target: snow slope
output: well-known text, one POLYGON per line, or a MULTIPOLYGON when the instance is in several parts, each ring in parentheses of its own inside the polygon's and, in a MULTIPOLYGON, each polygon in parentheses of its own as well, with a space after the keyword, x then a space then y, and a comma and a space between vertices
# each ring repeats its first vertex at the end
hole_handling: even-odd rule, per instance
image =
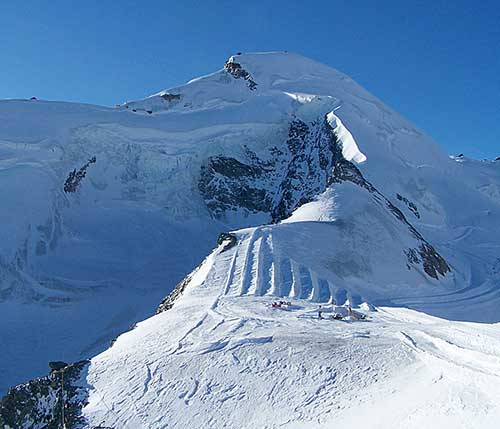
POLYGON ((0 358, 0 390, 44 372, 48 360, 72 361, 94 356, 81 379, 89 400, 83 412, 91 428, 100 425, 123 428, 182 427, 194 422, 197 427, 327 426, 334 422, 359 423, 352 408, 367 410, 372 428, 389 421, 394 428, 432 422, 459 427, 464 418, 484 426, 498 416, 497 352, 500 293, 500 164, 446 156, 434 141, 342 73, 294 53, 235 54, 219 71, 141 100, 128 102, 114 109, 69 103, 14 100, 0 102, 0 221, 0 334, 6 350, 0 358), (366 322, 315 320, 315 307, 330 302, 377 309, 366 322), (149 316, 163 297, 210 252, 172 309, 144 321, 104 351, 111 340, 134 323, 149 316), (238 244, 227 250, 214 248, 218 233, 234 229, 238 244), (278 296, 295 302, 288 312, 267 307, 278 296), (64 186, 80 169, 86 169, 73 194, 64 191, 64 186), (398 413, 379 406, 389 400, 398 413))
MULTIPOLYGON (((82 410, 90 428, 102 425, 118 428, 218 427, 298 428, 361 424, 366 428, 433 427, 493 427, 500 414, 500 342, 497 325, 480 325, 476 323, 452 322, 401 308, 380 308, 374 313, 360 307, 368 317, 366 321, 317 319, 315 306, 308 300, 293 298, 292 308, 271 309, 268 294, 284 295, 275 289, 272 280, 261 281, 262 266, 249 269, 247 256, 260 229, 250 229, 238 234, 240 244, 228 251, 215 250, 205 261, 173 308, 142 322, 132 331, 121 336, 111 349, 92 359, 85 382, 90 383, 88 405, 82 410)), ((310 266, 317 263, 315 253, 300 259, 300 263, 310 266)), ((312 283, 317 287, 321 280, 310 272, 312 283)))
POLYGON ((2 185, 0 264, 0 314, 2 343, 8 346, 0 361, 0 390, 5 391, 8 386, 22 380, 45 372, 47 362, 54 359, 75 360, 107 347, 111 339, 128 328, 133 322, 150 314, 157 303, 210 249, 222 227, 216 222, 203 222, 186 206, 193 203, 186 196, 185 190, 169 189, 170 177, 177 167, 177 158, 190 158, 189 150, 179 154, 176 149, 163 144, 166 134, 152 128, 139 139, 132 115, 101 108, 63 103, 7 101, 0 103, 2 145, 0 168, 0 181, 2 185), (77 169, 94 155, 98 161, 90 167, 77 193, 68 195, 62 189, 69 170, 77 169))

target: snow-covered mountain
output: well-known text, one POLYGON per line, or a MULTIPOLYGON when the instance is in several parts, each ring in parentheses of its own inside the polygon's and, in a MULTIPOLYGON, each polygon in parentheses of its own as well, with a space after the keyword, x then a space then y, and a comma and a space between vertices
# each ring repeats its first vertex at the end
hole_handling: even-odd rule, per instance
MULTIPOLYGON (((5 351, 0 358, 0 390, 44 373, 48 360, 81 361, 65 369, 65 422, 72 427, 153 428, 180 427, 330 427, 333 422, 378 427, 419 427, 422 423, 445 427, 484 427, 500 416, 500 333, 500 163, 447 156, 435 142, 342 73, 298 55, 282 52, 233 55, 219 71, 138 101, 128 102, 115 108, 32 100, 0 101, 0 180, 2 192, 0 240, 0 332, 5 351), (334 302, 344 321, 317 319, 317 306, 334 302), (142 322, 107 347, 110 341, 132 324, 153 314, 159 304, 158 314, 142 322), (368 318, 360 322, 346 313, 348 304, 368 318), (278 296, 294 305, 280 308, 268 307, 278 296)), ((13 389, 0 405, 0 423, 13 427, 58 427, 61 421, 61 370, 13 389)))

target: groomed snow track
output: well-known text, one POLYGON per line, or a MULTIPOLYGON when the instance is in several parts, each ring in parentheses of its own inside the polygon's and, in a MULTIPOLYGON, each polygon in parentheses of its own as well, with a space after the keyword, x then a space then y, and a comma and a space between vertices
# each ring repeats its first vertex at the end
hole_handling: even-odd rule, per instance
POLYGON ((227 284, 225 295, 234 297, 251 295, 260 296, 270 296, 311 300, 317 302, 327 302, 334 298, 341 299, 346 297, 346 290, 340 290, 336 291, 330 282, 318 276, 313 270, 281 253, 277 243, 273 239, 273 227, 261 227, 243 231, 239 236, 237 248, 233 250, 234 256, 228 269, 227 284))

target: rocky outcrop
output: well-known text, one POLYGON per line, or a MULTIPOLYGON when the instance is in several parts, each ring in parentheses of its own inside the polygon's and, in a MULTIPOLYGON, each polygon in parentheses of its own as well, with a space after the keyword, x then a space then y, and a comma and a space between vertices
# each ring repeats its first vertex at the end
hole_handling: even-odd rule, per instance
POLYGON ((202 167, 198 187, 212 216, 216 218, 224 218, 227 212, 243 210, 249 213, 266 213, 272 222, 277 222, 287 217, 299 206, 310 201, 317 195, 325 190, 331 176, 333 165, 331 131, 323 121, 316 121, 308 124, 295 118, 290 124, 287 140, 271 148, 265 161, 247 148, 241 160, 220 155, 209 158, 202 167))
MULTIPOLYGON (((308 123, 296 118, 290 122, 287 137, 260 156, 245 147, 238 158, 221 155, 209 157, 201 168, 198 188, 212 216, 220 219, 231 211, 243 210, 252 213, 263 213, 268 215, 269 222, 277 222, 286 218, 301 205, 312 200, 328 188, 347 181, 367 190, 375 202, 406 227, 415 239, 413 246, 401 250, 405 253, 408 269, 421 267, 429 277, 437 279, 450 271, 447 262, 407 219, 402 211, 365 178, 359 168, 343 156, 342 143, 326 119, 322 118, 308 123)), ((52 374, 12 388, 0 402, 0 428, 61 428, 63 409, 66 428, 85 428, 80 409, 85 405, 88 393, 85 386, 78 383, 89 362, 83 361, 71 365, 61 362, 51 362, 52 374)), ((205 261, 180 282, 168 296, 163 299, 156 310, 157 314, 172 308, 205 261)), ((75 192, 89 165, 96 161, 93 157, 81 168, 72 172, 65 185, 65 192, 75 192)), ((218 238, 219 251, 224 252, 238 244, 236 234, 222 233, 218 238)), ((416 205, 398 193, 395 197, 405 204, 418 219, 419 215, 416 205)))
POLYGON ((242 79, 246 80, 248 88, 251 90, 257 89, 257 83, 253 79, 249 72, 244 69, 239 63, 235 62, 233 56, 224 64, 224 69, 236 79, 242 79))
POLYGON ((0 428, 7 429, 59 429, 64 427, 68 429, 78 429, 86 427, 81 411, 87 402, 88 392, 84 383, 80 383, 81 377, 87 368, 89 361, 85 360, 70 365, 60 362, 52 362, 54 368, 49 375, 35 379, 10 389, 6 396, 0 400, 0 428))
POLYGON ((274 165, 262 161, 251 154, 248 158, 248 163, 244 163, 234 158, 222 156, 210 157, 202 168, 198 186, 210 212, 216 218, 222 218, 226 211, 243 209, 251 213, 264 212, 270 212, 272 205, 272 196, 269 191, 269 177, 273 172, 274 165))
POLYGON ((277 188, 277 192, 274 199, 275 203, 271 213, 273 222, 277 222, 289 216, 298 207, 308 202, 325 190, 331 177, 333 164, 333 149, 332 134, 326 123, 320 120, 307 124, 299 119, 295 119, 291 122, 285 150, 284 174, 277 188))
POLYGON ((438 279, 439 275, 443 276, 451 270, 445 260, 434 248, 431 244, 427 242, 414 226, 409 222, 401 211, 386 197, 380 192, 368 181, 363 176, 361 172, 354 164, 343 157, 341 144, 338 140, 334 133, 332 133, 332 142, 334 162, 334 170, 332 178, 332 183, 340 183, 347 181, 354 183, 370 192, 378 203, 384 206, 401 222, 406 225, 413 237, 419 241, 420 245, 414 249, 410 248, 405 251, 407 258, 409 267, 421 264, 426 274, 435 279, 438 279))
POLYGON ((69 193, 75 193, 77 190, 80 183, 86 175, 88 167, 92 164, 96 162, 96 157, 92 157, 91 159, 78 170, 74 169, 73 171, 69 173, 64 185, 64 192, 69 193))
MULTIPOLYGON (((408 228, 410 232, 421 244, 414 249, 407 249, 408 267, 420 265, 429 276, 436 279, 450 271, 448 264, 407 219, 402 211, 398 208, 371 183, 364 178, 361 172, 354 163, 345 159, 342 152, 342 144, 325 118, 308 123, 296 118, 290 123, 287 141, 270 149, 273 161, 265 161, 258 158, 255 153, 246 149, 245 162, 224 156, 211 157, 202 168, 198 186, 210 212, 216 218, 223 218, 227 212, 242 209, 252 213, 267 213, 271 222, 278 222, 290 216, 293 211, 326 190, 328 186, 348 181, 362 187, 372 194, 373 198, 408 228)), ((397 193, 397 199, 404 202, 413 215, 420 218, 417 206, 405 197, 397 193)))
POLYGON ((438 274, 443 276, 452 270, 450 268, 444 259, 434 248, 434 247, 424 240, 424 241, 419 247, 419 253, 422 258, 423 267, 425 272, 430 276, 438 280, 438 274))
POLYGON ((52 361, 48 364, 51 371, 58 371, 68 367, 68 364, 66 362, 60 361, 52 361))
POLYGON ((221 253, 228 250, 233 247, 237 244, 237 238, 234 234, 222 232, 219 236, 217 242, 218 246, 223 246, 221 250, 221 253))
POLYGON ((419 219, 420 219, 420 214, 416 205, 405 197, 398 193, 397 192, 396 196, 398 200, 403 202, 414 215, 419 219))
POLYGON ((179 94, 165 93, 160 96, 164 99, 164 100, 170 103, 177 101, 180 101, 181 97, 181 95, 179 94))

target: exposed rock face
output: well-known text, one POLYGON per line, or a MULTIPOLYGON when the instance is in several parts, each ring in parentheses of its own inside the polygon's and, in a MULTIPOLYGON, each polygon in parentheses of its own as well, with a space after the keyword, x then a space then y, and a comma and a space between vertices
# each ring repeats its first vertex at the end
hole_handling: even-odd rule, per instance
MULTIPOLYGON (((377 202, 390 211, 392 215, 407 226, 411 233, 422 244, 413 249, 407 249, 408 267, 421 264, 430 277, 437 279, 439 275, 444 275, 451 270, 446 262, 406 218, 402 211, 365 179, 354 163, 345 159, 342 153, 342 144, 326 119, 322 118, 308 124, 296 118, 290 124, 287 141, 271 149, 273 161, 265 161, 257 157, 255 153, 247 150, 244 161, 222 156, 211 157, 202 168, 198 186, 209 210, 215 218, 223 218, 227 212, 243 209, 251 213, 268 213, 271 222, 278 222, 288 217, 297 208, 310 201, 317 195, 325 191, 328 186, 347 181, 351 182, 369 191, 377 202)), ((416 206, 406 198, 397 194, 397 198, 406 204, 410 211, 419 219, 420 215, 416 206)))
POLYGON ((312 200, 312 198, 325 190, 331 174, 333 165, 331 131, 323 120, 308 124, 298 119, 291 121, 287 140, 280 145, 269 150, 271 161, 258 158, 255 153, 246 149, 244 161, 222 156, 211 157, 202 168, 198 186, 210 212, 216 218, 223 218, 227 212, 242 209, 252 213, 267 213, 271 221, 276 222, 288 217, 297 207, 312 200))
POLYGON ((340 183, 344 181, 349 181, 368 190, 377 202, 386 206, 397 219, 406 225, 411 233, 421 244, 415 249, 408 249, 406 252, 409 268, 413 265, 422 264, 426 274, 433 278, 438 279, 439 274, 443 276, 451 270, 444 259, 424 238, 406 218, 403 213, 369 182, 363 176, 361 172, 352 162, 348 161, 343 157, 341 145, 339 144, 335 135, 332 136, 334 151, 334 170, 332 182, 340 183))
POLYGON ((425 241, 420 245, 419 250, 420 256, 421 256, 425 272, 430 276, 438 280, 438 274, 444 275, 452 270, 450 268, 444 259, 429 243, 425 241))
MULTIPOLYGON (((223 218, 229 211, 244 210, 251 213, 262 213, 268 215, 269 222, 277 222, 288 217, 300 206, 312 200, 330 186, 348 181, 368 191, 375 202, 406 226, 416 240, 415 246, 404 250, 408 268, 421 266, 429 277, 437 279, 449 272, 450 268, 444 259, 407 219, 403 213, 371 183, 365 179, 359 168, 352 162, 345 159, 342 152, 342 144, 325 117, 309 123, 296 119, 291 121, 286 140, 269 149, 268 156, 260 158, 247 148, 239 159, 222 155, 210 157, 202 167, 198 187, 212 216, 216 218, 223 218)), ((84 361, 68 366, 63 362, 54 362, 52 374, 13 388, 0 403, 0 428, 42 428, 53 429, 61 427, 62 393, 62 376, 64 373, 64 385, 65 421, 68 428, 85 428, 80 412, 85 403, 87 394, 84 386, 79 386, 78 381, 89 362, 84 361)), ((204 262, 182 280, 157 308, 157 314, 172 308, 204 262)), ((217 242, 222 252, 238 244, 236 236, 230 233, 221 233, 217 242)), ((418 209, 408 200, 398 194, 397 198, 406 204, 413 214, 418 217, 418 209)), ((241 70, 236 66, 230 66, 234 70, 241 70)))
POLYGON ((287 217, 297 208, 303 204, 311 201, 314 197, 325 190, 331 178, 333 163, 333 150, 337 140, 325 120, 319 120, 308 124, 296 118, 290 125, 289 134, 286 143, 284 158, 286 167, 281 182, 278 187, 271 218, 276 222, 287 217))
POLYGON ((405 197, 397 193, 396 196, 399 201, 401 201, 406 204, 406 205, 411 212, 418 218, 420 218, 420 214, 416 205, 405 197))
POLYGON ((236 79, 240 79, 241 78, 247 81, 247 85, 250 90, 254 90, 257 89, 257 83, 253 79, 249 72, 242 68, 241 64, 234 61, 233 56, 224 64, 224 69, 229 73, 236 79))
POLYGON ((90 165, 96 162, 96 157, 92 157, 91 159, 78 170, 74 169, 73 171, 69 173, 68 177, 65 182, 64 187, 64 191, 67 193, 72 193, 76 192, 80 183, 86 175, 87 169, 90 165))
POLYGON ((273 172, 273 166, 265 163, 255 158, 250 158, 248 165, 233 158, 218 156, 209 158, 207 164, 202 167, 199 188, 206 201, 207 206, 214 217, 221 218, 226 211, 241 208, 253 213, 271 211, 272 201, 266 186, 266 177, 273 172))
POLYGON ((49 367, 52 371, 56 371, 61 370, 67 367, 69 365, 65 362, 61 361, 53 361, 49 362, 49 367))
POLYGON ((224 232, 220 234, 218 238, 217 243, 219 246, 223 246, 221 253, 233 247, 237 244, 237 237, 233 234, 224 232))
POLYGON ((52 371, 50 375, 38 378, 10 389, 6 396, 0 400, 0 429, 16 429, 20 428, 31 429, 59 429, 63 427, 63 406, 64 408, 64 422, 66 429, 79 429, 85 427, 85 422, 81 414, 81 410, 85 406, 88 395, 85 385, 81 385, 79 381, 82 374, 87 368, 89 361, 81 361, 52 371))
POLYGON ((166 101, 169 102, 180 101, 181 97, 181 95, 179 94, 165 93, 160 96, 166 101))

